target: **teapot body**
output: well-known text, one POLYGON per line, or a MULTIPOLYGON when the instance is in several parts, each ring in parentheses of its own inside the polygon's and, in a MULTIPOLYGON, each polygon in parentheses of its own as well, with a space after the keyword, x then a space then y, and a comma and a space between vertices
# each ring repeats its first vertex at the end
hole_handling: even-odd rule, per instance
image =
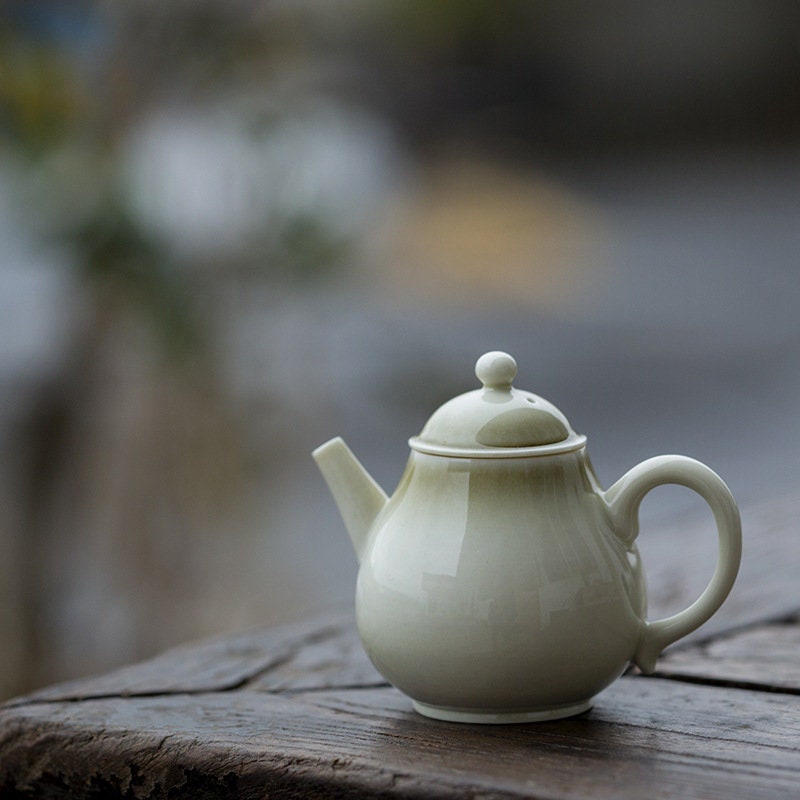
POLYGON ((364 648, 379 672, 410 697, 419 713, 444 720, 493 723, 544 720, 574 715, 588 709, 595 694, 614 681, 632 660, 645 673, 652 672, 662 650, 700 627, 719 609, 733 586, 741 560, 741 522, 734 498, 720 477, 703 463, 680 455, 659 455, 634 466, 605 491, 599 486, 585 450, 586 437, 575 432, 559 409, 538 395, 513 388, 517 362, 507 353, 492 351, 481 356, 474 367, 483 388, 455 396, 434 412, 418 435, 409 439, 412 454, 397 490, 390 500, 338 436, 312 453, 337 502, 360 565, 356 598, 357 622, 364 648), (647 621, 644 579, 637 547, 639 505, 648 492, 664 484, 678 484, 699 493, 712 510, 719 544, 717 564, 707 587, 690 606, 661 620, 647 621))
POLYGON ((411 697, 417 710, 429 716, 459 721, 510 722, 562 717, 588 709, 592 697, 620 675, 633 657, 645 625, 646 601, 643 575, 637 547, 615 534, 608 506, 583 448, 566 453, 513 458, 462 458, 412 452, 399 486, 372 525, 361 562, 356 593, 356 618, 364 648, 377 669, 394 685, 411 697))

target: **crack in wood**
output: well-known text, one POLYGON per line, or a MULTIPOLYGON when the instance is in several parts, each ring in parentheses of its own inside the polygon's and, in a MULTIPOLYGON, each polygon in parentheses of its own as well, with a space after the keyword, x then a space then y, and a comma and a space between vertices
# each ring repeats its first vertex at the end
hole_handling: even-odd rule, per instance
POLYGON ((644 678, 656 678, 676 681, 698 685, 719 687, 737 690, 758 691, 776 694, 800 695, 800 687, 784 687, 764 682, 718 678, 712 676, 687 674, 677 671, 666 673, 657 671, 648 676, 638 676, 644 678))
POLYGON ((245 688, 264 675, 274 672, 295 659, 305 649, 310 646, 339 638, 343 633, 343 627, 339 625, 333 625, 312 633, 288 646, 287 650, 283 655, 272 660, 261 668, 241 677, 241 679, 224 687, 224 691, 233 691, 245 688))

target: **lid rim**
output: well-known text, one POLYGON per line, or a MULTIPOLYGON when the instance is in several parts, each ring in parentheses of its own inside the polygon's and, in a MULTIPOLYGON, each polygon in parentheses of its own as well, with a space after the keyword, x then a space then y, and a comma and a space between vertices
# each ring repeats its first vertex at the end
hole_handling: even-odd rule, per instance
POLYGON ((484 458, 488 459, 507 458, 520 458, 552 455, 576 451, 584 447, 587 441, 587 436, 573 432, 568 438, 562 441, 548 444, 530 446, 501 448, 497 447, 479 449, 460 447, 451 447, 427 443, 418 436, 411 437, 408 443, 412 450, 429 455, 462 458, 484 458))

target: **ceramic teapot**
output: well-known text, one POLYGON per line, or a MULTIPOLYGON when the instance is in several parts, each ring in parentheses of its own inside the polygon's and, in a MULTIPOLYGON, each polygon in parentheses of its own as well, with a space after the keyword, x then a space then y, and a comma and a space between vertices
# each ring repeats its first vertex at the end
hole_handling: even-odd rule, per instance
POLYGON ((699 627, 715 613, 733 586, 741 557, 740 515, 729 489, 713 471, 694 459, 668 454, 641 462, 605 491, 598 483, 586 452, 586 437, 575 432, 559 409, 539 396, 512 387, 518 368, 512 356, 495 350, 478 358, 475 371, 483 386, 448 401, 433 414, 419 435, 410 439, 410 459, 394 495, 389 499, 338 437, 321 446, 312 453, 339 507, 360 564, 356 595, 356 621, 364 649, 381 675, 411 698, 416 711, 438 719, 475 723, 513 723, 554 719, 578 714, 591 707, 592 698, 633 663, 651 673, 662 649, 699 627), (639 505, 646 493, 660 484, 680 484, 697 492, 712 507, 720 547, 715 573, 700 597, 688 608, 663 620, 647 621, 643 571, 636 543, 639 505))

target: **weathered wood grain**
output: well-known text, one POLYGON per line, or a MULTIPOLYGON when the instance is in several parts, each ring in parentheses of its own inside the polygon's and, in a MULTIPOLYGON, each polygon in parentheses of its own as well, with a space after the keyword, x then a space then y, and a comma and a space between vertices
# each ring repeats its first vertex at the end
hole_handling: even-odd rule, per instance
POLYGON ((20 790, 50 786, 75 797, 187 797, 200 790, 199 775, 219 797, 335 797, 520 798, 623 797, 786 798, 800 786, 800 698, 695 685, 656 679, 627 677, 600 696, 593 712, 575 719, 529 726, 466 726, 437 722, 415 715, 406 699, 390 688, 279 695, 252 691, 35 704, 5 710, 0 718, 0 747, 3 779, 20 790))
POLYGON ((784 622, 765 625, 729 634, 689 648, 674 650, 660 660, 656 674, 660 676, 702 682, 800 694, 800 620, 795 618, 784 622))
POLYGON ((99 676, 59 684, 8 702, 11 706, 50 700, 78 700, 90 698, 140 696, 176 693, 196 693, 231 690, 251 684, 264 690, 383 685, 387 684, 370 664, 360 645, 350 612, 324 616, 307 622, 213 639, 172 649, 153 659, 99 676))
MULTIPOLYGON (((355 675, 381 683, 375 673, 360 673, 361 654, 352 624, 325 622, 263 634, 231 639, 229 655, 222 641, 176 651, 158 664, 176 667, 182 655, 190 664, 212 654, 241 672, 235 654, 248 651, 264 669, 238 685, 214 692, 169 689, 160 694, 85 699, 85 687, 71 697, 62 689, 60 702, 47 701, 43 695, 0 709, 0 783, 17 796, 122 797, 497 797, 787 797, 800 782, 800 697, 631 676, 621 679, 600 696, 592 713, 572 720, 529 726, 460 726, 425 719, 412 712, 409 701, 393 689, 379 685, 361 689, 343 682, 355 675), (283 658, 266 667, 259 653, 272 642, 291 643, 283 658)), ((729 636, 727 650, 752 667, 767 660, 764 649, 733 644, 742 637, 758 637, 759 629, 729 636)), ((790 657, 797 626, 770 626, 787 628, 782 657, 790 657)), ((697 656, 707 649, 697 647, 669 658, 697 656)), ((152 662, 142 665, 147 675, 155 669, 152 662)), ((133 668, 117 678, 135 677, 133 668)))

